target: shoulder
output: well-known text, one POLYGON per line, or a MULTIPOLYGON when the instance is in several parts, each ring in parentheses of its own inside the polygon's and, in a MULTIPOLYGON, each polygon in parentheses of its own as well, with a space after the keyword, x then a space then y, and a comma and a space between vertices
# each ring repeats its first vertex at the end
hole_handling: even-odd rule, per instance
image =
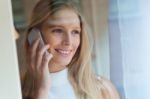
POLYGON ((103 77, 98 76, 97 78, 101 83, 103 88, 102 92, 103 90, 102 94, 103 93, 106 99, 121 99, 118 92, 115 87, 111 81, 103 77))

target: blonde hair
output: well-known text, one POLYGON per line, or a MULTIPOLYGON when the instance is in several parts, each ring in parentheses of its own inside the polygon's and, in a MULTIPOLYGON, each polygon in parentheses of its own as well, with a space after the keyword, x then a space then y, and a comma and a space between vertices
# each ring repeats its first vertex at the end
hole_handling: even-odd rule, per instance
MULTIPOLYGON (((27 41, 27 36, 30 30, 35 27, 39 27, 42 23, 48 19, 48 17, 57 11, 63 8, 68 8, 73 10, 78 16, 80 20, 81 26, 81 40, 80 45, 70 64, 68 64, 69 76, 70 81, 73 87, 77 97, 77 99, 104 99, 102 95, 103 95, 103 91, 102 89, 104 88, 100 81, 98 81, 94 72, 92 69, 91 62, 91 56, 92 46, 90 46, 89 38, 88 34, 89 32, 87 24, 79 11, 75 6, 75 3, 71 2, 68 0, 40 0, 36 5, 33 11, 31 18, 30 23, 28 27, 25 42, 26 55, 27 57, 27 52, 29 45, 27 41)), ((22 90, 23 97, 32 97, 34 94, 33 89, 34 91, 34 82, 31 77, 30 77, 27 69, 24 69, 25 72, 22 72, 21 76, 22 90)))

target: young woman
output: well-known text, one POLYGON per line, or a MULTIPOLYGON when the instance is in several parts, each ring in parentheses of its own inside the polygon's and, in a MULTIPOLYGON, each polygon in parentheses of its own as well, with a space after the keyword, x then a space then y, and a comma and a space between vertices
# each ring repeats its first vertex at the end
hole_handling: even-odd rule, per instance
POLYGON ((75 4, 67 0, 40 0, 36 5, 33 11, 29 26, 28 27, 25 43, 26 55, 25 53, 27 65, 23 70, 21 77, 22 91, 23 99, 120 99, 118 94, 111 82, 103 78, 96 76, 92 69, 91 64, 91 49, 89 41, 88 33, 89 33, 87 25, 83 17, 79 11, 75 6, 75 4), (31 44, 29 45, 28 36, 33 29, 37 29, 41 32, 42 38, 38 38, 31 44), (41 39, 43 39, 45 44, 42 48, 40 45, 41 43, 41 39), (48 54, 45 52, 48 51, 48 54))

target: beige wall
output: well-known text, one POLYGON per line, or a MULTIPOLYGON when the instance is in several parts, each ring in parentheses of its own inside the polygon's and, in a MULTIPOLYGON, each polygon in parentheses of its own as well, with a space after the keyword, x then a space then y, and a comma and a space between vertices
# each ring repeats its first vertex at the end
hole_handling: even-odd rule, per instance
POLYGON ((97 74, 104 76, 108 78, 109 78, 110 72, 109 54, 109 46, 108 29, 108 25, 107 21, 108 15, 108 1, 106 0, 81 0, 81 4, 83 12, 91 27, 93 32, 95 42, 94 49, 94 53, 93 51, 94 57, 94 66, 96 70, 97 74))

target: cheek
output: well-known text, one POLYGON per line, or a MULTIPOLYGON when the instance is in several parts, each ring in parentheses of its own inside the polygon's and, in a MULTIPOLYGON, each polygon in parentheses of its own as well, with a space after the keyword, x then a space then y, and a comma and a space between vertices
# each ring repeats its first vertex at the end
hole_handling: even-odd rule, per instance
POLYGON ((61 41, 61 39, 56 37, 50 36, 45 38, 47 38, 46 41, 48 42, 45 42, 51 46, 53 46, 60 43, 61 41))
POLYGON ((59 45, 60 44, 60 40, 58 39, 50 38, 47 40, 47 44, 51 45, 50 46, 49 52, 50 51, 52 54, 54 51, 55 47, 59 45))
POLYGON ((80 39, 74 41, 74 45, 76 49, 79 47, 80 43, 80 39))

